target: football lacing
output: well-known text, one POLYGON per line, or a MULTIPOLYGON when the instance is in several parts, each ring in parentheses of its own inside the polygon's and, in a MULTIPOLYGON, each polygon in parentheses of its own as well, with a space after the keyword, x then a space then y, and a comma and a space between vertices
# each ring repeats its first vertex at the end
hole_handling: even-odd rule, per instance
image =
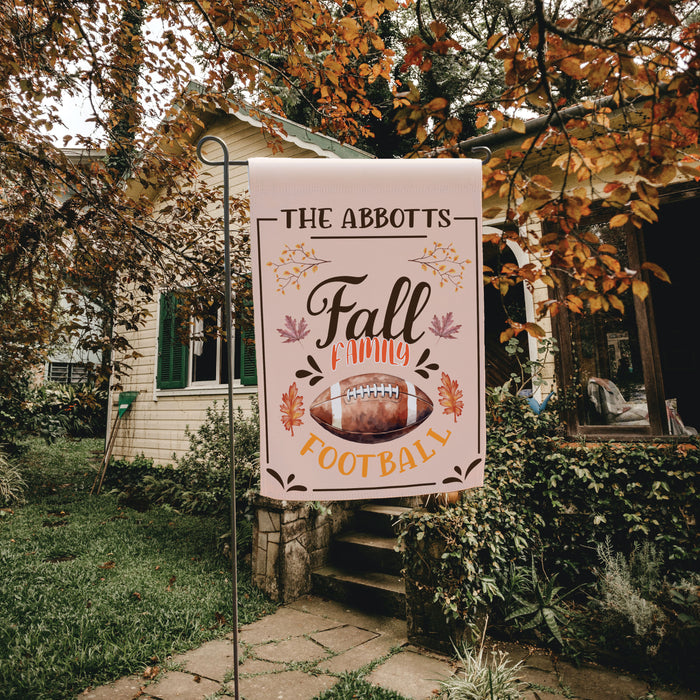
POLYGON ((347 390, 346 395, 346 399, 349 403, 352 399, 375 398, 386 398, 399 400, 400 394, 400 390, 399 385, 384 384, 376 385, 378 384, 368 385, 370 384, 353 387, 347 390))

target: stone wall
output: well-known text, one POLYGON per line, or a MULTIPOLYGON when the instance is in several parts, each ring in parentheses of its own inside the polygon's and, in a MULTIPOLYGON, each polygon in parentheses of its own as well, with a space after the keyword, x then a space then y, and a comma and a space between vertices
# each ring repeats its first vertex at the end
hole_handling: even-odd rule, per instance
POLYGON ((253 582, 274 600, 283 603, 290 602, 309 592, 311 588, 311 571, 326 563, 331 538, 343 528, 353 516, 357 502, 335 502, 318 507, 307 502, 291 501, 279 501, 259 496, 255 502, 256 515, 254 523, 252 560, 253 582))

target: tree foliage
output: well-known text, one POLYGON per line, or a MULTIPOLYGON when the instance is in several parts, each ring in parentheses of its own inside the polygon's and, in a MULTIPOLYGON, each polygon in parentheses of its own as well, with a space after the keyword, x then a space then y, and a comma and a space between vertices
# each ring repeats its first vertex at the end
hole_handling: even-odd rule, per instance
MULTIPOLYGON (((414 154, 453 157, 463 146, 461 111, 475 109, 477 129, 500 133, 508 147, 484 167, 484 194, 487 217, 503 213, 511 226, 492 240, 503 248, 510 239, 531 254, 533 263, 495 271, 491 283, 503 290, 522 280, 532 284, 539 280, 552 287, 568 279, 584 292, 541 303, 539 312, 563 303, 575 312, 623 307, 619 296, 631 287, 642 298, 648 291, 640 270, 628 270, 616 258, 617 251, 580 227, 597 201, 606 209, 611 227, 637 227, 657 220, 660 190, 677 180, 700 179, 698 99, 700 84, 700 26, 697 0, 572 0, 528 0, 524 3, 415 1, 418 31, 408 40, 403 66, 408 79, 399 98, 399 131, 416 135, 414 154), (448 63, 461 82, 462 91, 423 97, 414 76, 436 74, 448 63), (554 172, 542 172, 547 161, 554 172)), ((666 275, 658 266, 647 264, 648 270, 664 280, 666 275)), ((522 328, 513 323, 512 333, 522 328)))
MULTIPOLYGON (((697 0, 529 0, 519 3, 467 0, 291 0, 190 0, 176 4, 162 0, 0 0, 0 113, 0 220, 2 228, 0 255, 0 370, 40 360, 55 339, 73 331, 88 350, 117 350, 125 365, 135 354, 124 334, 145 322, 147 305, 164 281, 184 280, 200 301, 215 298, 221 289, 220 193, 197 180, 193 142, 210 114, 237 109, 244 99, 273 136, 276 128, 271 115, 292 108, 292 94, 311 124, 345 141, 368 145, 373 128, 386 141, 386 120, 394 114, 399 138, 392 143, 403 152, 407 137, 416 139, 411 155, 456 156, 465 136, 488 129, 510 137, 513 145, 483 168, 487 216, 499 206, 513 225, 493 240, 503 247, 511 239, 532 254, 533 264, 494 271, 492 283, 503 290, 521 280, 557 285, 569 277, 584 293, 558 299, 574 310, 616 308, 625 289, 646 294, 640 271, 620 266, 615 250, 578 228, 598 200, 610 209, 611 226, 639 226, 656 219, 660 190, 677 178, 697 178, 699 55, 697 0), (62 106, 85 102, 92 120, 66 151, 51 133, 61 129, 62 106), (539 172, 536 164, 554 153, 555 174, 539 172), (203 89, 187 89, 195 75, 203 89), (393 64, 393 46, 402 57, 393 64)), ((246 216, 243 201, 233 204, 233 220, 242 233, 246 216)), ((233 266, 243 266, 246 256, 245 235, 240 235, 233 266)))
MULTIPOLYGON (((276 126, 268 114, 281 113, 281 99, 271 87, 282 83, 307 101, 319 124, 352 143, 367 131, 358 118, 379 113, 368 98, 367 87, 373 80, 389 77, 390 55, 377 31, 380 14, 397 6, 393 0, 359 0, 350 4, 334 0, 220 0, 173 2, 162 0, 1 0, 0 23, 0 174, 0 225, 3 231, 0 246, 0 373, 41 359, 52 342, 67 332, 80 333, 82 346, 97 350, 119 350, 125 364, 135 355, 124 335, 144 322, 147 305, 162 284, 182 279, 204 299, 221 289, 222 251, 216 205, 221 193, 195 180, 197 164, 193 143, 207 113, 235 110, 244 99, 273 134, 276 126), (89 114, 88 127, 70 142, 76 151, 66 151, 52 133, 62 129, 62 107, 84 103, 89 114), (204 89, 187 89, 195 75, 204 89)), ((246 222, 243 201, 233 204, 233 225, 246 222)), ((242 236, 233 261, 242 263, 246 253, 242 236)))

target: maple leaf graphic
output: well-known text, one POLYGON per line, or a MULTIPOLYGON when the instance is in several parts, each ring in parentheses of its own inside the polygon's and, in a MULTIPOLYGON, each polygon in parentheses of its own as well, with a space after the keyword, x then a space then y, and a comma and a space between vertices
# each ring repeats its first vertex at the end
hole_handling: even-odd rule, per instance
POLYGON ((293 438, 293 427, 302 425, 301 418, 306 410, 302 407, 303 401, 303 397, 298 394, 298 390, 295 381, 289 388, 288 393, 283 393, 280 408, 282 415, 281 420, 284 425, 285 429, 290 431, 293 438))
POLYGON ((311 332, 304 318, 301 318, 298 322, 290 316, 286 314, 285 319, 285 327, 276 329, 279 334, 284 338, 284 343, 299 342, 311 332))
POLYGON ((457 325, 453 325, 453 312, 449 312, 440 319, 434 314, 429 330, 439 338, 455 339, 458 332, 461 328, 461 324, 457 325))
POLYGON ((455 422, 462 413, 464 406, 462 399, 463 393, 456 380, 451 380, 447 373, 442 372, 442 385, 438 389, 440 397, 439 404, 444 408, 443 413, 448 415, 452 413, 455 422))

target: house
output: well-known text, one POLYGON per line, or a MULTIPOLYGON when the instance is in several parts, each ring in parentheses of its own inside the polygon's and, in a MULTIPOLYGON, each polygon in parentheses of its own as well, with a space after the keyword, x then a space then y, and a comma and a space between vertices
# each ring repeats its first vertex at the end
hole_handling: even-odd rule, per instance
MULTIPOLYGON (((185 452, 190 445, 185 430, 195 431, 204 419, 207 407, 227 400, 225 345, 220 338, 206 338, 207 325, 216 320, 192 319, 192 332, 196 337, 184 345, 178 336, 177 301, 173 293, 164 287, 158 298, 149 306, 150 318, 142 328, 128 336, 133 348, 140 356, 132 362, 132 368, 121 384, 120 391, 112 393, 108 426, 113 427, 120 392, 134 392, 138 397, 122 417, 115 435, 112 456, 130 459, 142 454, 158 463, 166 463, 185 452), (204 331, 205 340, 199 339, 204 331)), ((226 143, 231 161, 244 161, 252 157, 275 157, 268 146, 259 121, 242 109, 234 113, 208 117, 207 129, 193 136, 195 142, 207 135, 219 137, 226 143)), ((285 134, 282 138, 284 149, 279 155, 288 158, 371 158, 369 154, 281 118, 285 134)), ((502 384, 516 367, 498 340, 504 323, 500 302, 487 291, 487 386, 502 384)), ((235 406, 245 410, 256 393, 255 351, 246 332, 236 331, 234 363, 236 370, 233 389, 235 406)), ((246 167, 239 166, 231 168, 231 195, 246 192, 248 183, 246 167)), ((530 319, 534 318, 534 307, 530 293, 517 290, 511 295, 520 313, 530 319)), ((221 181, 221 169, 202 166, 201 177, 211 177, 213 184, 221 181)), ((529 356, 536 357, 536 344, 532 341, 529 356)))
MULTIPOLYGON (((227 400, 227 363, 223 361, 225 346, 221 338, 206 337, 206 325, 215 321, 192 319, 194 339, 184 345, 177 333, 176 298, 164 287, 159 296, 149 307, 150 317, 145 325, 128 336, 132 346, 140 355, 132 364, 131 372, 123 379, 120 392, 112 392, 108 424, 113 430, 119 396, 123 392, 136 392, 137 397, 120 419, 113 443, 112 456, 131 459, 142 454, 158 463, 167 463, 186 451, 189 446, 186 429, 195 431, 204 419, 207 407, 227 400)), ((206 128, 193 136, 195 143, 205 135, 220 137, 228 147, 230 161, 245 161, 252 157, 319 158, 371 158, 369 154, 331 138, 311 131, 291 121, 277 118, 285 133, 281 137, 283 151, 274 155, 269 147, 260 122, 242 108, 234 113, 208 114, 205 118, 206 128)), ((245 333, 237 329, 235 341, 235 374, 233 384, 234 402, 244 410, 248 409, 257 384, 254 347, 245 333)), ((232 197, 247 191, 248 177, 246 167, 238 166, 230 169, 230 189, 232 197)), ((201 176, 210 178, 212 184, 220 184, 222 177, 221 167, 201 166, 201 176)))
MULTIPOLYGON (((700 428, 700 351, 689 330, 695 318, 697 264, 700 248, 700 182, 678 169, 673 179, 660 190, 658 220, 639 229, 630 225, 610 227, 609 220, 620 211, 595 202, 578 230, 594 234, 598 241, 615 246, 624 267, 636 270, 649 285, 650 293, 644 300, 629 290, 622 295, 624 314, 612 310, 583 315, 563 309, 556 315, 544 319, 545 332, 557 338, 560 350, 556 364, 551 363, 546 372, 557 387, 558 396, 567 402, 567 428, 572 436, 639 439, 667 435, 688 435, 700 428), (670 276, 671 284, 660 280, 641 267, 647 261, 662 267, 670 276)), ((518 153, 526 140, 541 133, 546 117, 525 122, 524 133, 505 129, 468 140, 464 147, 487 146, 497 162, 518 153)), ((565 181, 563 170, 554 165, 568 143, 562 138, 557 146, 551 146, 523 165, 529 175, 544 175, 554 183, 553 188, 573 189, 587 184, 571 175, 565 181)), ((500 208, 499 214, 483 223, 486 234, 490 227, 502 230, 506 225, 505 203, 495 195, 483 203, 486 210, 500 208)), ((562 116, 579 119, 575 136, 582 141, 590 137, 590 128, 585 125, 586 108, 577 105, 562 116)), ((542 284, 530 292, 520 291, 526 298, 527 321, 532 319, 532 303, 550 298, 553 292, 542 284)), ((492 261, 500 265, 525 256, 515 244, 511 253, 490 253, 492 261)), ((626 177, 626 185, 634 193, 641 177, 614 175, 612 169, 601 173, 615 179, 626 177)), ((572 285, 559 291, 560 295, 578 291, 572 285)), ((612 124, 620 111, 607 109, 612 124)), ((642 109, 632 109, 632 119, 640 119, 642 109)), ((542 233, 542 225, 534 224, 535 233, 542 233)), ((489 327, 489 307, 487 298, 486 316, 489 327)), ((687 118, 695 121, 697 130, 697 113, 687 118)), ((698 154, 696 145, 686 152, 698 154)), ((623 133, 629 124, 620 124, 623 133)), ((484 251, 487 264, 490 252, 484 251)))
MULTIPOLYGON (((615 243, 625 265, 637 270, 646 259, 663 267, 671 277, 671 285, 640 273, 650 284, 650 295, 643 300, 629 292, 624 297, 625 313, 600 312, 586 317, 563 310, 555 316, 538 321, 548 335, 557 338, 560 350, 555 362, 551 357, 545 370, 545 383, 535 395, 540 400, 553 388, 569 405, 567 425, 571 435, 631 438, 687 433, 683 426, 700 427, 700 386, 698 346, 689 341, 688 328, 693 319, 694 272, 700 240, 697 223, 700 207, 700 183, 679 176, 661 192, 659 221, 637 230, 630 227, 612 229, 606 224, 613 210, 596 207, 582 225, 605 242, 615 243), (668 244, 670 232, 685 232, 682 254, 668 244)), ((173 296, 165 290, 151 306, 149 322, 130 340, 140 355, 122 386, 124 391, 137 392, 138 397, 122 420, 114 444, 113 456, 129 458, 142 454, 163 464, 189 447, 185 429, 196 430, 213 401, 224 402, 227 393, 222 340, 191 341, 187 346, 176 340, 173 296)), ((504 304, 497 290, 487 286, 485 296, 486 386, 500 386, 517 367, 498 339, 507 315, 521 322, 535 321, 535 305, 552 293, 542 284, 531 290, 521 284, 509 291, 504 304)), ((259 121, 244 111, 209 117, 204 134, 221 137, 227 145, 231 161, 260 156, 275 157, 267 145, 259 121)), ((281 120, 285 131, 283 157, 366 158, 370 155, 286 120, 281 120)), ((237 331, 234 388, 235 403, 245 409, 256 390, 253 346, 237 331)), ((542 126, 543 119, 527 121, 525 134, 506 129, 470 139, 465 146, 488 146, 495 160, 519 148, 523 141, 542 126)), ((525 254, 514 244, 502 251, 486 243, 483 260, 492 267, 529 262, 525 254)), ((552 166, 559 154, 554 148, 526 166, 562 185, 562 170, 552 166)), ((231 194, 247 190, 247 173, 244 166, 231 169, 231 194)), ((502 230, 507 224, 504 212, 484 221, 484 234, 502 230)), ((522 335, 529 359, 537 358, 537 342, 522 335)), ((221 173, 204 166, 201 175, 221 179, 221 173)), ((487 210, 500 203, 491 199, 484 203, 487 210)), ((201 321, 193 320, 195 332, 201 330, 201 321)), ((110 403, 114 416, 115 395, 110 403)))

